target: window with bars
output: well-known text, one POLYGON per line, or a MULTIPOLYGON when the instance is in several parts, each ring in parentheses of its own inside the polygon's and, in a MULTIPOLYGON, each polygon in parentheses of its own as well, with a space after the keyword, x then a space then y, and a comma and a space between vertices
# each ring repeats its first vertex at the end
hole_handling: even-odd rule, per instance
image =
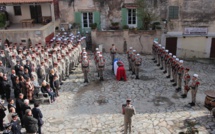
POLYGON ((92 25, 93 21, 93 13, 89 12, 85 12, 87 13, 82 13, 82 26, 86 28, 89 28, 90 26, 91 23, 92 25))
POLYGON ((128 26, 132 27, 136 27, 137 26, 137 22, 136 9, 128 9, 128 18, 127 16, 128 22, 127 21, 128 25, 128 26))
POLYGON ((17 16, 18 16, 22 15, 21 8, 21 6, 14 6, 14 15, 17 16))
POLYGON ((179 7, 177 6, 169 6, 169 19, 178 19, 178 18, 179 14, 178 16, 179 11, 179 7))

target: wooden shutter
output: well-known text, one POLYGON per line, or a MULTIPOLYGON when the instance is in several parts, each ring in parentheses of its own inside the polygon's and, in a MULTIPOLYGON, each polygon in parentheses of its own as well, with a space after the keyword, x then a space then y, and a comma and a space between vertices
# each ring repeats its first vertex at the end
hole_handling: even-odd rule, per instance
POLYGON ((82 21, 81 15, 82 17, 81 12, 75 12, 75 23, 80 25, 80 28, 82 28, 82 22, 81 19, 82 21))
POLYGON ((94 18, 93 22, 96 23, 97 23, 97 29, 100 30, 101 28, 100 14, 100 12, 99 11, 95 11, 94 13, 93 11, 93 20, 94 18))
POLYGON ((121 16, 122 18, 121 22, 121 26, 127 25, 127 18, 128 12, 127 8, 122 8, 121 11, 122 16, 121 16))
POLYGON ((178 19, 179 7, 177 6, 170 6, 169 9, 169 19, 178 19))

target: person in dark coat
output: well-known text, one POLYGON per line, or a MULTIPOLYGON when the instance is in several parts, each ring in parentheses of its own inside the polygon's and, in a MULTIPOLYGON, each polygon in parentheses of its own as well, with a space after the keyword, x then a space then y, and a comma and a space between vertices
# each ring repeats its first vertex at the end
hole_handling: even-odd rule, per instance
POLYGON ((20 66, 20 61, 18 60, 16 61, 17 63, 14 68, 15 68, 16 75, 19 76, 20 67, 21 65, 20 66))
POLYGON ((13 87, 14 87, 15 82, 16 80, 16 76, 17 78, 15 70, 12 70, 11 73, 11 79, 13 87))
POLYGON ((4 73, 0 72, 0 94, 2 99, 6 98, 5 97, 5 94, 4 89, 2 84, 3 80, 3 74, 4 73))
POLYGON ((56 74, 54 77, 53 85, 53 89, 57 97, 58 95, 59 97, 59 92, 58 92, 60 88, 60 83, 58 78, 56 74))
POLYGON ((24 100, 24 105, 22 107, 22 111, 24 116, 26 110, 29 109, 31 110, 31 107, 29 105, 29 100, 27 99, 24 100))
POLYGON ((11 87, 10 83, 7 78, 7 77, 6 73, 3 77, 2 85, 2 89, 3 88, 6 95, 6 99, 9 100, 10 99, 11 87))
POLYGON ((15 83, 13 87, 14 89, 14 94, 15 98, 18 98, 20 93, 22 93, 22 86, 19 80, 19 77, 16 77, 15 83))
POLYGON ((30 78, 30 76, 27 68, 25 68, 24 71, 23 78, 24 76, 25 80, 28 78, 30 78))
POLYGON ((19 73, 19 77, 23 76, 24 78, 24 68, 25 67, 21 66, 20 67, 18 75, 19 73))
POLYGON ((16 107, 14 103, 14 100, 13 99, 9 99, 8 102, 8 110, 12 107, 14 107, 16 110, 16 107))
POLYGON ((28 69, 28 72, 31 77, 31 66, 29 60, 26 60, 26 65, 24 65, 24 69, 28 69))
POLYGON ((29 109, 27 109, 25 113, 25 117, 24 115, 23 119, 26 131, 26 133, 36 133, 38 130, 38 120, 33 117, 32 115, 32 111, 29 109))
POLYGON ((40 121, 43 117, 43 115, 40 109, 39 108, 39 103, 34 103, 34 108, 32 110, 33 117, 37 119, 38 121, 38 133, 41 134, 41 128, 43 124, 42 125, 40 121))
POLYGON ((21 123, 18 117, 18 115, 19 114, 15 113, 13 114, 12 115, 11 128, 11 132, 12 130, 13 134, 22 134, 21 131, 21 127, 22 129, 21 124, 21 123))
POLYGON ((3 131, 4 127, 3 126, 3 120, 6 115, 5 113, 6 109, 3 104, 3 101, 0 100, 0 131, 3 131))
POLYGON ((16 111, 19 116, 21 120, 22 126, 23 124, 23 119, 22 121, 23 115, 22 108, 24 104, 24 99, 23 101, 24 96, 21 92, 19 95, 19 98, 16 99, 16 111))

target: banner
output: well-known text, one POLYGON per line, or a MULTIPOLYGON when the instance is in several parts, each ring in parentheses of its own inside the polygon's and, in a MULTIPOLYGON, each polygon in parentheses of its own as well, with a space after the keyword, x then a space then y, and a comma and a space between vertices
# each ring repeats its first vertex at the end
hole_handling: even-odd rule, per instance
POLYGON ((201 28, 193 27, 189 27, 191 28, 186 28, 184 29, 184 33, 182 34, 187 35, 207 35, 208 33, 208 28, 201 28))

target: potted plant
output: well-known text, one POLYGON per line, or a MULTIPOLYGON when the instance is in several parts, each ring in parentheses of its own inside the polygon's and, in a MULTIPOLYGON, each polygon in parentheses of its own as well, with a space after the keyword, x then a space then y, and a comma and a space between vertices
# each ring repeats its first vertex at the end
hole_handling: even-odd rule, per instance
POLYGON ((129 28, 129 26, 128 25, 124 25, 122 28, 124 29, 122 30, 128 30, 129 28))
POLYGON ((119 28, 119 22, 112 22, 110 28, 113 30, 118 30, 119 28))
POLYGON ((94 23, 90 24, 91 29, 94 30, 97 28, 97 23, 94 23))

